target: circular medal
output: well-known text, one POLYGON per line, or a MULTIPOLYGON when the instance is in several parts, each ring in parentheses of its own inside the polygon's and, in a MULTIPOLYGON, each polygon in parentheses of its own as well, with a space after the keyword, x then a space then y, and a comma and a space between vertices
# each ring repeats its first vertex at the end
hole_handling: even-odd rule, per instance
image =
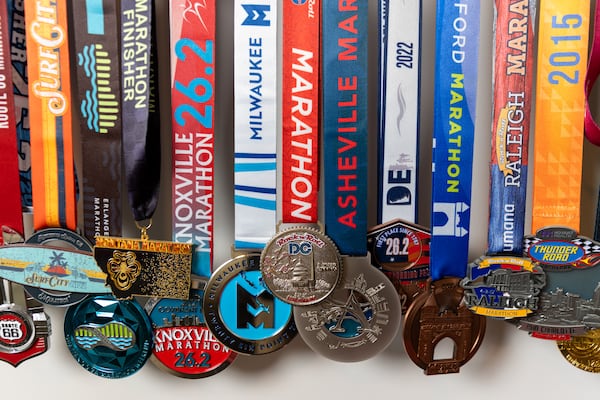
POLYGON ((581 236, 571 229, 562 227, 552 227, 538 230, 535 236, 525 236, 525 249, 529 257, 540 265, 545 272, 546 284, 540 294, 536 312, 516 321, 519 328, 530 332, 533 337, 554 340, 568 340, 572 337, 585 335, 588 330, 597 328, 600 323, 600 317, 597 312, 599 306, 596 299, 600 298, 600 244, 588 238, 581 236))
POLYGON ((562 341, 557 341, 557 346, 565 359, 574 366, 587 372, 600 373, 600 329, 592 329, 582 336, 573 336, 570 340, 562 341))
POLYGON ((367 265, 352 262, 345 266, 343 280, 329 297, 318 304, 294 308, 294 315, 299 334, 311 349, 329 359, 344 362, 353 362, 365 360, 374 356, 386 348, 396 336, 401 321, 401 306, 397 292, 387 277, 379 270, 367 265))
POLYGON ((329 237, 315 229, 298 227, 277 233, 266 245, 261 254, 260 268, 263 275, 265 284, 276 297, 292 305, 308 305, 318 303, 327 297, 335 288, 340 278, 342 269, 342 261, 336 246, 329 237))
POLYGON ((463 302, 463 290, 459 284, 460 278, 444 278, 430 283, 428 290, 415 299, 406 313, 403 333, 405 348, 412 361, 423 370, 427 375, 453 373, 459 372, 459 368, 471 359, 481 344, 485 333, 486 321, 485 317, 472 313, 463 302), (454 345, 453 358, 443 359, 438 359, 434 357, 436 345, 446 338, 452 339, 454 345))
MULTIPOLYGON (((85 238, 69 230, 60 228, 47 228, 36 232, 25 242, 29 244, 34 244, 54 246, 61 248, 70 248, 91 253, 92 251, 92 246, 85 238)), ((35 299, 44 304, 63 307, 70 306, 78 303, 89 296, 87 293, 75 293, 43 289, 38 287, 29 286, 25 286, 25 290, 35 299)), ((46 278, 58 280, 73 273, 60 257, 59 253, 55 259, 48 260, 48 265, 38 273, 46 278)))
POLYGON ((33 319, 26 310, 13 304, 0 304, 0 351, 7 353, 19 353, 29 348, 35 339, 35 327, 33 319))
POLYGON ((211 376, 227 368, 233 361, 237 354, 225 346, 215 338, 206 325, 204 315, 202 311, 202 301, 201 292, 195 291, 189 300, 162 299, 151 300, 145 305, 153 325, 154 345, 151 361, 168 372, 181 377, 192 378, 202 378, 211 376))
POLYGON ((236 257, 224 263, 213 272, 206 287, 203 300, 203 309, 207 324, 216 339, 237 353, 256 355, 269 353, 280 349, 292 340, 296 334, 291 305, 274 296, 265 284, 259 266, 260 257, 256 254, 250 254, 236 257))
POLYGON ((150 320, 140 305, 134 301, 119 301, 111 296, 96 296, 87 299, 76 305, 69 308, 65 316, 64 332, 67 345, 76 361, 86 369, 96 375, 107 378, 121 378, 126 377, 136 372, 146 363, 152 352, 153 339, 150 320))

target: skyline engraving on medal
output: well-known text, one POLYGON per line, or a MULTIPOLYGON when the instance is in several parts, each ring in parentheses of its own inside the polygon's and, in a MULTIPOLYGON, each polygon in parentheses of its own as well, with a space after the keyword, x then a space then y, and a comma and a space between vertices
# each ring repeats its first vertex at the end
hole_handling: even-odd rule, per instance
POLYGON ((293 305, 306 305, 318 303, 327 297, 335 288, 341 276, 342 260, 333 241, 317 230, 308 228, 293 228, 281 232, 274 236, 262 250, 260 267, 265 283, 274 295, 286 302, 293 305))

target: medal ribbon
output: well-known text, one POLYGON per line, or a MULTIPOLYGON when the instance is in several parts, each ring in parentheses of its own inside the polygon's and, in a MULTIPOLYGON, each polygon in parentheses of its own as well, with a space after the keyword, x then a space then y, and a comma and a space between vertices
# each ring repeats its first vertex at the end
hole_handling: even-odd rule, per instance
POLYGON ((92 243, 96 235, 111 236, 121 236, 121 103, 119 53, 119 33, 117 25, 118 14, 120 10, 114 1, 92 0, 77 0, 71 2, 74 34, 73 39, 76 55, 75 61, 77 69, 77 88, 82 149, 83 183, 83 224, 84 234, 92 243))
MULTIPOLYGON (((0 199, 0 226, 8 226, 23 235, 23 226, 20 187, 17 151, 17 140, 12 79, 12 69, 10 61, 10 53, 8 13, 7 4, 0 5, 0 154, 4 155, 0 158, 0 185, 3 189, 3 193, 0 199)), ((0 231, 0 244, 3 244, 3 239, 0 231)))
POLYGON ((283 3, 283 60, 282 105, 282 222, 293 222, 316 223, 318 219, 319 151, 319 128, 320 106, 319 96, 320 86, 320 19, 321 0, 305 2, 301 5, 288 1, 283 3))
POLYGON ((351 2, 339 2, 329 1, 323 2, 323 70, 322 74, 323 88, 323 134, 325 181, 324 189, 325 219, 326 233, 336 244, 342 254, 358 256, 366 254, 367 208, 367 81, 367 32, 368 0, 358 0, 351 2))
POLYGON ((590 105, 588 99, 591 93, 595 83, 600 73, 600 7, 596 6, 595 9, 593 34, 589 60, 585 83, 586 104, 585 115, 585 134, 588 140, 595 145, 600 146, 600 128, 595 121, 591 112, 590 105))
POLYGON ((488 254, 508 253, 522 256, 526 200, 530 115, 532 99, 533 56, 535 13, 535 2, 527 2, 512 0, 508 2, 496 0, 495 5, 496 24, 495 22, 494 93, 493 111, 490 199, 490 211, 488 237, 488 254))
POLYGON ((590 0, 561 1, 557 0, 542 0, 540 4, 539 35, 538 41, 536 102, 535 115, 534 177, 532 219, 532 231, 536 232, 539 228, 554 225, 562 225, 579 232, 583 133, 585 101, 584 96, 584 77, 587 54, 590 0))
POLYGON ((379 191, 378 224, 397 218, 412 222, 416 222, 417 212, 417 199, 419 127, 420 81, 420 45, 421 1, 399 2, 380 0, 379 4, 380 20, 380 88, 378 153, 379 159, 378 187, 379 191))
POLYGON ((276 170, 277 157, 276 128, 277 115, 276 110, 277 100, 277 0, 254 0, 249 4, 244 0, 237 0, 233 3, 235 8, 234 23, 234 94, 235 99, 234 142, 234 158, 235 244, 236 249, 262 249, 269 239, 276 233, 276 187, 277 183, 276 170))
POLYGON ((156 71, 157 65, 156 61, 153 22, 153 2, 149 0, 122 0, 121 5, 122 90, 123 155, 129 203, 133 213, 134 221, 150 220, 157 205, 159 192, 160 174, 160 127, 158 103, 156 71))
POLYGON ((29 85, 29 96, 31 135, 32 186, 35 195, 33 199, 34 215, 34 230, 46 227, 65 227, 72 230, 76 229, 76 207, 71 118, 71 100, 69 51, 66 0, 25 2, 25 7, 27 34, 27 54, 29 85))
POLYGON ((171 105, 173 114, 172 135, 172 143, 173 175, 172 179, 173 229, 173 237, 175 241, 195 244, 195 253, 193 258, 192 273, 197 275, 210 276, 212 262, 213 240, 213 203, 214 183, 213 179, 214 155, 214 125, 216 6, 215 0, 199 1, 190 4, 188 0, 170 0, 171 25, 171 63, 172 67, 171 88, 171 105))
POLYGON ((14 93, 14 104, 16 119, 18 162, 19 166, 20 180, 21 205, 25 209, 30 209, 32 204, 31 162, 30 145, 30 128, 28 90, 26 47, 26 38, 25 34, 26 30, 24 12, 24 2, 20 1, 8 0, 8 18, 10 29, 10 56, 12 63, 12 77, 14 93))
POLYGON ((436 26, 436 59, 434 109, 433 168, 432 181, 432 229, 430 271, 432 280, 435 281, 445 276, 461 277, 465 275, 468 258, 474 131, 474 123, 476 115, 476 106, 480 10, 479 1, 473 0, 452 1, 442 0, 437 3, 436 26))

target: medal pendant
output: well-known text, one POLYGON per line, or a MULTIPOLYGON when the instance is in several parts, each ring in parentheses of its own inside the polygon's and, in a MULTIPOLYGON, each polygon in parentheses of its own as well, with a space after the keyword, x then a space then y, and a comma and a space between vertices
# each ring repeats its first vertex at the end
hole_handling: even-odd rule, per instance
POLYGON ((49 337, 51 330, 49 317, 45 313, 41 304, 26 293, 20 285, 1 279, 0 284, 0 300, 3 304, 0 304, 0 360, 7 362, 16 367, 22 362, 46 352, 49 347, 49 337))
POLYGON ((96 237, 96 244, 94 248, 94 257, 100 267, 107 274, 107 282, 117 300, 132 299, 134 295, 141 296, 180 299, 185 299, 189 298, 192 254, 192 245, 187 243, 148 240, 144 231, 141 239, 135 239, 100 236, 96 237))
POLYGON ((587 372, 600 373, 600 329, 591 329, 582 336, 574 336, 569 340, 561 341, 557 341, 557 345, 561 353, 566 360, 574 366, 587 372))
POLYGON ((207 282, 203 278, 197 279, 193 278, 193 287, 197 283, 201 283, 200 287, 192 290, 189 300, 165 299, 150 299, 145 306, 153 325, 154 347, 151 361, 167 372, 184 378, 202 378, 211 376, 225 369, 233 362, 237 354, 225 346, 215 338, 208 328, 202 310, 202 295, 207 282))
POLYGON ((472 313, 463 302, 463 290, 459 285, 459 278, 445 278, 430 283, 427 291, 416 298, 406 314, 403 334, 406 351, 414 363, 424 370, 426 375, 454 373, 458 373, 461 366, 471 359, 481 344, 485 331, 486 319, 482 316, 472 313), (444 338, 450 338, 454 343, 454 349, 452 358, 444 359, 434 359, 435 346, 444 338))
POLYGON ((400 298, 402 306, 402 312, 405 313, 410 305, 417 296, 424 292, 429 278, 429 251, 430 233, 426 228, 397 219, 374 227, 367 233, 367 244, 371 257, 371 264, 383 271, 393 284, 400 298))
POLYGON ((331 239, 319 230, 306 227, 296 227, 278 232, 266 245, 261 254, 260 267, 265 284, 275 296, 287 303, 300 306, 318 303, 330 295, 338 283, 342 274, 342 260, 337 248, 331 239))
POLYGON ((584 336, 588 330, 597 328, 600 321, 600 305, 598 301, 600 294, 600 243, 577 234, 574 230, 563 227, 551 227, 538 230, 535 236, 526 236, 525 241, 525 249, 529 257, 541 266, 546 276, 546 284, 539 296, 538 310, 528 316, 517 321, 518 328, 531 333, 534 337, 552 340, 567 340, 574 336, 584 336))
POLYGON ((96 375, 107 378, 121 378, 126 377, 136 372, 146 363, 152 352, 153 341, 151 324, 148 317, 141 306, 134 301, 118 301, 112 296, 98 296, 89 298, 74 306, 70 307, 65 315, 64 330, 66 344, 76 361, 86 369, 96 375))
POLYGON ((464 290, 465 303, 470 310, 477 314, 489 317, 508 319, 525 317, 538 309, 539 295, 546 282, 543 269, 536 263, 527 258, 517 257, 509 255, 499 256, 485 256, 468 265, 466 277, 462 279, 460 283, 464 290))
POLYGON ((355 362, 369 359, 382 351, 389 345, 396 335, 400 326, 401 314, 400 300, 394 287, 387 277, 379 270, 357 260, 347 260, 342 281, 329 297, 318 304, 294 308, 294 317, 300 335, 310 348, 325 357, 339 362, 355 362))
POLYGON ((260 256, 256 254, 242 254, 226 262, 217 268, 211 276, 206 287, 203 300, 203 310, 207 325, 216 339, 237 353, 253 355, 267 354, 281 349, 296 336, 296 327, 293 319, 292 306, 273 295, 266 285, 260 271, 260 256))

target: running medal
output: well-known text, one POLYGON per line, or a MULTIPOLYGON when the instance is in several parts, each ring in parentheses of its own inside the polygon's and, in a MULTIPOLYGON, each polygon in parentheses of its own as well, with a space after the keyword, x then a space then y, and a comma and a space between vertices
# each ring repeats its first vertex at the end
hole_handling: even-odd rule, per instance
POLYGON ((292 306, 276 298, 265 285, 260 269, 260 256, 256 254, 242 254, 224 263, 213 272, 205 290, 203 301, 204 314, 209 328, 217 340, 235 352, 248 355, 258 355, 270 353, 281 349, 296 336, 296 327, 293 320, 292 311, 292 306))
POLYGON ((299 227, 284 230, 275 235, 267 244, 261 254, 261 270, 265 284, 276 297, 289 304, 297 306, 309 305, 321 302, 333 292, 342 275, 342 260, 334 243, 319 230, 299 227))
POLYGON ((233 257, 214 270, 206 287, 203 300, 203 311, 208 327, 217 340, 237 353, 249 355, 267 354, 279 350, 295 337, 296 331, 292 314, 292 306, 275 297, 266 285, 260 270, 260 252, 275 233, 276 223, 276 176, 277 143, 275 122, 277 118, 276 105, 278 100, 276 82, 276 44, 278 13, 277 2, 273 0, 263 0, 249 4, 236 0, 234 6, 234 95, 236 104, 234 126, 234 201, 235 239, 233 257), (254 107, 256 100, 262 103, 260 110, 254 107), (262 69, 257 70, 255 65, 262 65, 262 69))
POLYGON ((468 265, 466 277, 460 282, 465 292, 465 302, 472 311, 484 316, 508 319, 526 316, 537 309, 541 290, 545 284, 545 276, 543 270, 535 261, 523 256, 523 241, 526 201, 528 148, 531 104, 532 100, 533 53, 535 14, 535 2, 525 6, 519 1, 495 1, 495 14, 494 93, 493 137, 492 142, 489 227, 488 232, 488 248, 485 256, 468 265))
POLYGON ((413 301, 406 314, 403 334, 406 351, 414 363, 428 374, 457 373, 462 365, 471 359, 481 344, 485 330, 485 318, 471 312, 463 302, 463 290, 458 283, 465 276, 468 260, 473 146, 475 131, 478 46, 480 10, 478 1, 462 0, 437 2, 436 79, 436 93, 434 99, 434 120, 432 194, 432 226, 430 248, 430 267, 431 281, 427 290, 413 301), (451 357, 438 359, 434 357, 436 345, 444 338, 451 338, 455 346, 451 357))
MULTIPOLYGON (((34 217, 34 228, 39 237, 33 240, 36 245, 47 234, 58 248, 81 250, 75 243, 85 243, 85 239, 75 233, 77 212, 71 117, 71 87, 66 0, 62 0, 47 6, 40 3, 25 2, 27 31, 33 34, 26 34, 27 46, 27 66, 29 81, 29 97, 31 137, 31 163, 34 217), (42 231, 43 228, 60 229, 62 234, 56 236, 53 231, 42 231), (46 68, 54 64, 57 68, 46 68)), ((35 273, 34 284, 26 287, 30 294, 40 301, 51 305, 66 306, 76 303, 87 297, 85 293, 88 288, 71 289, 65 281, 70 281, 77 285, 88 278, 94 279, 75 264, 63 265, 53 264, 57 260, 46 260, 35 273), (53 287, 51 283, 58 280, 60 284, 53 287)))
POLYGON ((585 96, 584 85, 585 61, 587 56, 590 0, 565 2, 553 0, 542 0, 540 4, 536 109, 536 137, 534 149, 534 177, 532 219, 532 230, 536 235, 525 236, 524 247, 527 255, 545 271, 547 284, 540 295, 536 312, 516 322, 520 328, 528 331, 535 337, 556 340, 566 340, 573 336, 583 335, 587 330, 596 326, 597 316, 593 310, 600 276, 600 269, 596 266, 600 260, 600 244, 576 233, 579 229, 585 96))
POLYGON ((93 374, 106 378, 124 378, 136 372, 146 363, 152 352, 153 342, 151 324, 142 307, 134 301, 120 301, 111 296, 96 296, 89 298, 74 306, 70 307, 65 315, 64 332, 67 346, 77 362, 93 374))
MULTIPOLYGON (((281 146, 282 190, 281 196, 282 224, 318 224, 319 151, 320 79, 321 18, 319 10, 321 2, 297 4, 286 0, 283 4, 283 43, 282 124, 281 146)), ((333 241, 319 229, 303 225, 280 229, 280 223, 277 233, 268 241, 261 253, 261 270, 266 285, 277 298, 289 304, 300 306, 318 303, 332 293, 342 274, 342 260, 333 241)))
POLYGON ((171 57, 175 66, 172 72, 171 105, 173 113, 172 140, 173 177, 172 181, 173 205, 172 224, 174 242, 193 243, 191 292, 188 300, 150 298, 145 306, 152 322, 155 347, 151 359, 153 363, 169 373, 186 378, 202 378, 214 375, 228 367, 238 355, 218 341, 207 327, 202 307, 203 294, 212 265, 213 247, 213 163, 214 113, 215 55, 216 47, 215 38, 216 1, 188 3, 184 1, 171 0, 170 4, 171 28, 171 57), (182 117, 189 109, 207 116, 203 121, 182 117), (187 86, 201 84, 205 91, 201 97, 187 90, 187 86))
POLYGON ((323 23, 323 72, 324 142, 325 154, 337 154, 337 157, 325 157, 325 225, 327 234, 343 254, 362 258, 347 257, 344 261, 344 268, 340 281, 329 295, 319 302, 311 305, 294 306, 294 314, 299 334, 309 347, 319 354, 332 360, 346 362, 362 361, 375 356, 385 349, 397 334, 401 317, 401 309, 398 295, 388 278, 381 272, 365 263, 366 247, 366 153, 366 63, 367 1, 359 1, 349 7, 343 7, 336 3, 322 1, 323 23), (348 38, 357 44, 352 53, 347 53, 336 45, 341 38, 348 38))
POLYGON ((372 265, 380 269, 388 277, 395 287, 400 299, 404 314, 416 297, 425 291, 429 277, 429 254, 430 232, 426 228, 397 219, 371 228, 367 236, 372 265))
POLYGON ((391 2, 387 0, 379 0, 380 70, 379 88, 380 98, 379 110, 378 163, 378 225, 370 229, 367 235, 367 243, 372 265, 382 270, 393 283, 400 297, 404 314, 414 298, 424 291, 429 274, 429 246, 430 234, 427 229, 414 224, 416 219, 418 167, 420 75, 419 71, 421 45, 420 39, 421 1, 405 2, 391 2))
MULTIPOLYGON (((588 372, 600 373, 600 323, 600 293, 600 289, 596 288, 597 292, 595 291, 592 304, 590 304, 591 310, 596 310, 597 314, 588 314, 587 317, 590 329, 584 334, 580 336, 574 336, 567 340, 558 340, 557 345, 564 358, 573 365, 578 368, 588 372), (597 323, 592 325, 593 321, 597 323)), ((596 222, 595 226, 594 239, 596 243, 600 242, 600 192, 599 190, 596 214, 596 222)), ((600 9, 596 14, 596 18, 600 18, 600 9)))

